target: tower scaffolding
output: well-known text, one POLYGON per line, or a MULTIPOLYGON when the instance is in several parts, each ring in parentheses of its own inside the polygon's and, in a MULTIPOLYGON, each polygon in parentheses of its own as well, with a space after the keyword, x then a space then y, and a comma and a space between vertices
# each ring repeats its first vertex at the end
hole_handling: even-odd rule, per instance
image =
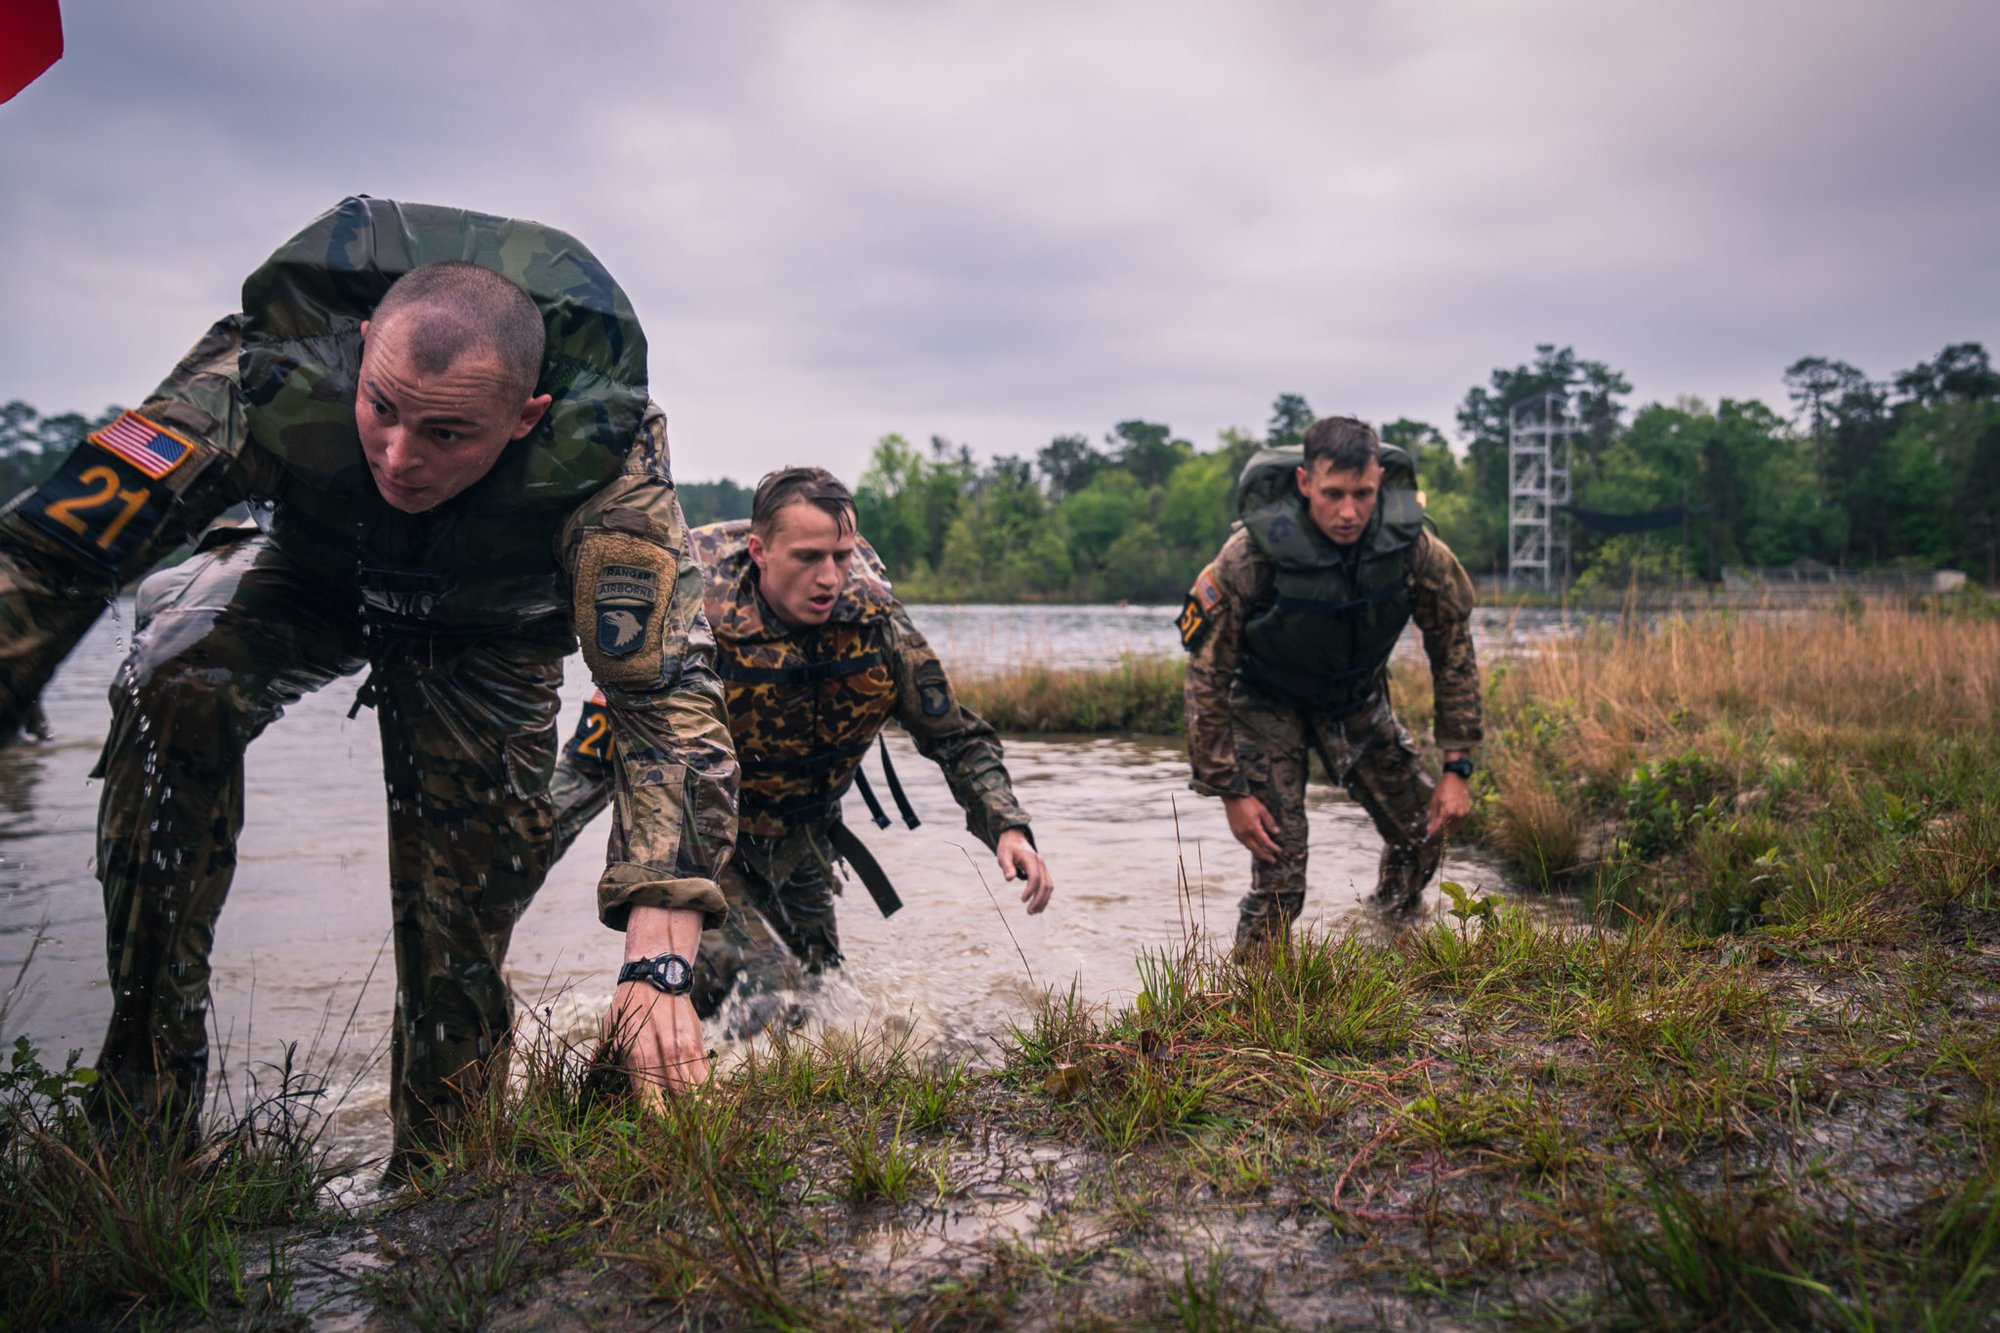
POLYGON ((1508 583, 1515 588, 1531 583, 1546 592, 1568 581, 1568 531, 1556 512, 1570 501, 1571 440, 1584 426, 1570 414, 1568 394, 1550 390, 1511 406, 1509 417, 1508 583))

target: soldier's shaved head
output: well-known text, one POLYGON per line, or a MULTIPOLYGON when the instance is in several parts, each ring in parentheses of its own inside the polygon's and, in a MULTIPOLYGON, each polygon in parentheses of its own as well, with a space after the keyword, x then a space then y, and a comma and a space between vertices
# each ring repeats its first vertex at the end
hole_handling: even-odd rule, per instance
POLYGON ((522 402, 532 394, 540 377, 546 337, 542 316, 534 302, 519 286, 497 272, 469 262, 452 260, 421 266, 398 278, 374 309, 371 322, 378 330, 393 327, 399 342, 417 370, 426 375, 440 375, 469 352, 487 351, 497 357, 515 399, 522 402))

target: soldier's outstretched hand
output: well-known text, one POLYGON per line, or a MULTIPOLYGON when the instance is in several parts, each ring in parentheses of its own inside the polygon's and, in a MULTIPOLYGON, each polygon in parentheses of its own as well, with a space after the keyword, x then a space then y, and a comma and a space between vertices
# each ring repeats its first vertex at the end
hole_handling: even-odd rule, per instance
POLYGON ((1013 828, 1003 833, 997 841, 996 858, 1006 880, 1023 880, 1021 898, 1030 914, 1038 914, 1046 908, 1054 889, 1053 879, 1044 861, 1020 828, 1013 828))
POLYGON ((680 1092, 700 1086, 709 1077, 700 1021, 688 996, 668 996, 644 981, 622 983, 615 992, 607 1020, 607 1037, 618 1051, 636 1094, 647 1109, 659 1110, 665 1092, 680 1092))
POLYGON ((1453 835, 1463 824, 1471 812, 1471 795, 1469 786, 1463 777, 1447 772, 1439 780, 1429 806, 1427 825, 1427 838, 1453 835))
MULTIPOLYGON (((606 1038, 617 1051, 642 1104, 657 1110, 665 1092, 687 1091, 704 1083, 709 1073, 700 1019, 688 994, 668 994, 644 979, 618 984, 606 1020, 606 1038)), ((672 953, 692 964, 699 950, 703 918, 699 911, 634 905, 627 920, 625 962, 672 953)))
POLYGON ((1230 823, 1230 836, 1250 850, 1250 855, 1261 861, 1275 861, 1283 854, 1278 847, 1278 818, 1264 808, 1264 804, 1255 797, 1222 797, 1222 811, 1230 823))
POLYGON ((1282 853, 1276 840, 1279 830, 1277 821, 1259 799, 1252 795, 1224 797, 1224 807, 1231 834, 1257 858, 1267 863, 1276 862, 1282 853))

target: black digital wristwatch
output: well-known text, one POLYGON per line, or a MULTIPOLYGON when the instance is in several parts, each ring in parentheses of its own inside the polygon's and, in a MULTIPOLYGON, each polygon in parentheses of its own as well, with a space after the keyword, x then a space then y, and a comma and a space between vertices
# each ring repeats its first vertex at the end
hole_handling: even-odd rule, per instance
POLYGON ((1471 759, 1462 757, 1444 762, 1441 767, 1444 772, 1454 774, 1465 780, 1469 781, 1473 773, 1473 764, 1471 759))
POLYGON ((668 995, 685 995, 691 990, 693 979, 691 962, 680 955, 671 952, 625 963, 618 972, 618 984, 634 981, 645 981, 668 995))

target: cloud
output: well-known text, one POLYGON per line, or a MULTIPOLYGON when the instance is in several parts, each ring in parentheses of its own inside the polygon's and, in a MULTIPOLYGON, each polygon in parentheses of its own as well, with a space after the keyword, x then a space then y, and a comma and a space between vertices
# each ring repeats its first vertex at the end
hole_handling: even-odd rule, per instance
POLYGON ((0 238, 15 261, 0 348, 0 396, 86 410, 145 391, 273 244, 341 195, 358 190, 545 218, 581 235, 634 293, 684 476, 739 475, 809 458, 854 474, 880 432, 943 433, 990 452, 1029 453, 1053 435, 1144 414, 1204 443, 1225 425, 1260 426, 1276 392, 1303 391, 1318 407, 1449 422, 1464 388, 1552 339, 1626 370, 1642 398, 1761 395, 1779 405, 1781 367, 1808 352, 1840 356, 1883 376, 1960 339, 2000 340, 2000 179, 1990 132, 2000 100, 1984 67, 2000 18, 1976 3, 1606 6, 1574 0, 1453 5, 848 3, 546 6, 498 0, 478 5, 295 7, 77 7, 64 62, 0 113, 0 238))

